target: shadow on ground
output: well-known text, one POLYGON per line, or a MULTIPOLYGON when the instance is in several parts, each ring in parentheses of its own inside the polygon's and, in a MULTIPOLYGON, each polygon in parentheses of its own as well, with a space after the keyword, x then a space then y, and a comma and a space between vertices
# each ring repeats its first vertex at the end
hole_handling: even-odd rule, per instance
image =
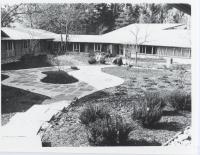
POLYGON ((176 111, 163 111, 162 117, 163 116, 184 116, 184 114, 180 112, 176 111))
POLYGON ((1 93, 2 91, 1 98, 1 114, 5 114, 19 112, 23 112, 27 110, 32 106, 35 104, 40 104, 45 100, 50 98, 39 94, 34 93, 20 89, 3 85, 2 84, 1 93))
POLYGON ((139 140, 136 140, 132 139, 128 141, 126 145, 127 146, 161 146, 161 143, 160 143, 156 141, 147 141, 143 139, 139 140))
POLYGON ((176 122, 160 122, 155 125, 150 127, 150 129, 161 130, 176 131, 180 131, 182 129, 183 125, 183 124, 176 122))

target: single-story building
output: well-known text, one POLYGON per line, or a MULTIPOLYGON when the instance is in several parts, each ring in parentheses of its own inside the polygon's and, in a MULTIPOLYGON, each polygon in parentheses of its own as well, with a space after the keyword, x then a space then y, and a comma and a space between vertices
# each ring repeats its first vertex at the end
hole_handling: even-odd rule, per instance
POLYGON ((65 34, 57 34, 43 30, 39 29, 35 29, 25 28, 21 29, 15 28, 1 28, 1 56, 3 61, 10 59, 18 58, 26 54, 30 54, 34 51, 33 55, 42 54, 54 53, 59 50, 62 39, 67 45, 64 50, 66 52, 108 52, 115 56, 115 55, 128 56, 128 55, 134 57, 136 52, 140 55, 145 56, 171 57, 186 58, 191 58, 191 45, 190 30, 186 29, 186 25, 182 24, 132 24, 105 34, 99 35, 75 35, 69 34, 66 43, 66 38, 65 34))
MULTIPOLYGON (((108 51, 114 55, 120 55, 125 56, 129 54, 133 56, 136 52, 140 55, 144 55, 164 57, 170 57, 191 58, 191 49, 190 30, 186 29, 186 25, 182 24, 131 24, 131 25, 124 27, 102 35, 69 35, 67 42, 67 47, 66 51, 79 52, 108 52, 108 51)), ((54 44, 54 50, 58 49, 61 42, 61 36, 59 35, 53 40, 54 44)), ((62 36, 64 43, 65 41, 65 33, 62 36)))
POLYGON ((18 59, 22 56, 26 54, 32 54, 36 55, 41 54, 45 54, 49 52, 51 43, 57 34, 53 33, 43 30, 39 29, 23 28, 10 28, 5 27, 1 28, 1 59, 2 63, 11 62, 18 59))

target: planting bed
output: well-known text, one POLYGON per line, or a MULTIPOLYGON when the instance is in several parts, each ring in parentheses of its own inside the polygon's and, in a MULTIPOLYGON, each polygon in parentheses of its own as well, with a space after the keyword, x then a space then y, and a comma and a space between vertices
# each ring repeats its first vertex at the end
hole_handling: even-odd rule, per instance
POLYGON ((61 70, 57 71, 49 71, 43 72, 41 73, 48 75, 45 78, 41 79, 41 82, 47 83, 60 84, 68 84, 78 82, 78 79, 77 79, 70 75, 66 72, 61 70))
POLYGON ((155 91, 159 92, 162 96, 166 96, 172 91, 176 89, 178 90, 182 90, 187 93, 191 93, 191 76, 189 71, 184 77, 184 87, 182 87, 182 83, 179 78, 179 73, 176 69, 170 70, 161 70, 141 69, 137 69, 131 68, 128 70, 124 67, 111 67, 102 69, 105 72, 125 79, 125 82, 121 85, 116 87, 105 89, 103 90, 84 97, 80 99, 73 104, 66 110, 62 112, 59 116, 50 122, 52 126, 46 130, 43 134, 42 141, 47 143, 51 143, 51 146, 89 146, 87 127, 83 124, 81 122, 79 118, 83 110, 89 105, 102 106, 109 110, 111 116, 117 114, 122 116, 123 120, 132 126, 132 130, 129 135, 127 146, 152 146, 156 145, 158 146, 163 144, 171 138, 178 132, 184 129, 185 127, 190 126, 191 120, 191 112, 187 110, 177 110, 168 103, 163 110, 162 117, 158 123, 149 127, 144 127, 134 120, 133 120, 131 116, 133 112, 133 107, 137 107, 140 106, 138 99, 138 95, 143 95, 147 91, 155 91))

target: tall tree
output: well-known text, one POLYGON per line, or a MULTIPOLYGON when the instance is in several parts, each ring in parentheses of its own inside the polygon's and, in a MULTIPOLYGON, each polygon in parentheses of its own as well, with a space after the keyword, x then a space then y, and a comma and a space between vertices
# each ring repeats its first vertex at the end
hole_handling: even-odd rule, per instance
POLYGON ((11 23, 13 23, 17 20, 19 20, 20 14, 24 14, 24 12, 21 12, 20 9, 23 5, 24 4, 19 4, 15 5, 11 5, 13 6, 6 5, 2 5, 1 8, 1 26, 4 27, 9 27, 11 23))

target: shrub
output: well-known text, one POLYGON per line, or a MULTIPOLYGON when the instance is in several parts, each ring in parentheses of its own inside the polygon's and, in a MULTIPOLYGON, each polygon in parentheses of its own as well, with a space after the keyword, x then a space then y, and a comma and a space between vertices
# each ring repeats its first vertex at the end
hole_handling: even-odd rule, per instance
POLYGON ((181 110, 186 110, 191 111, 191 94, 181 90, 175 90, 171 92, 168 97, 168 101, 169 103, 176 111, 181 110))
POLYGON ((144 127, 148 127, 152 126, 158 122, 161 119, 164 106, 165 106, 165 102, 163 98, 161 97, 159 93, 155 92, 147 92, 144 97, 143 99, 141 95, 139 100, 139 105, 134 107, 132 115, 132 119, 134 120, 138 120, 144 127))
POLYGON ((79 70, 80 69, 76 66, 71 66, 71 69, 75 70, 79 70))
POLYGON ((89 106, 85 109, 83 111, 80 115, 79 120, 80 118, 81 123, 87 125, 92 122, 96 121, 98 119, 108 118, 110 117, 109 112, 108 110, 101 106, 90 106, 92 105, 89 106))
POLYGON ((119 66, 123 65, 122 57, 118 57, 120 58, 115 58, 113 61, 113 63, 119 66))
POLYGON ((121 116, 115 116, 111 117, 102 119, 99 119, 94 122, 89 124, 88 129, 88 140, 90 144, 90 145, 97 146, 113 146, 126 145, 128 144, 129 134, 132 130, 132 127, 128 124, 123 122, 123 121, 121 116))
POLYGON ((106 62, 105 57, 101 57, 99 61, 101 64, 105 64, 106 62))
POLYGON ((95 64, 96 63, 96 59, 94 57, 90 57, 92 58, 89 58, 88 63, 91 64, 95 64))

